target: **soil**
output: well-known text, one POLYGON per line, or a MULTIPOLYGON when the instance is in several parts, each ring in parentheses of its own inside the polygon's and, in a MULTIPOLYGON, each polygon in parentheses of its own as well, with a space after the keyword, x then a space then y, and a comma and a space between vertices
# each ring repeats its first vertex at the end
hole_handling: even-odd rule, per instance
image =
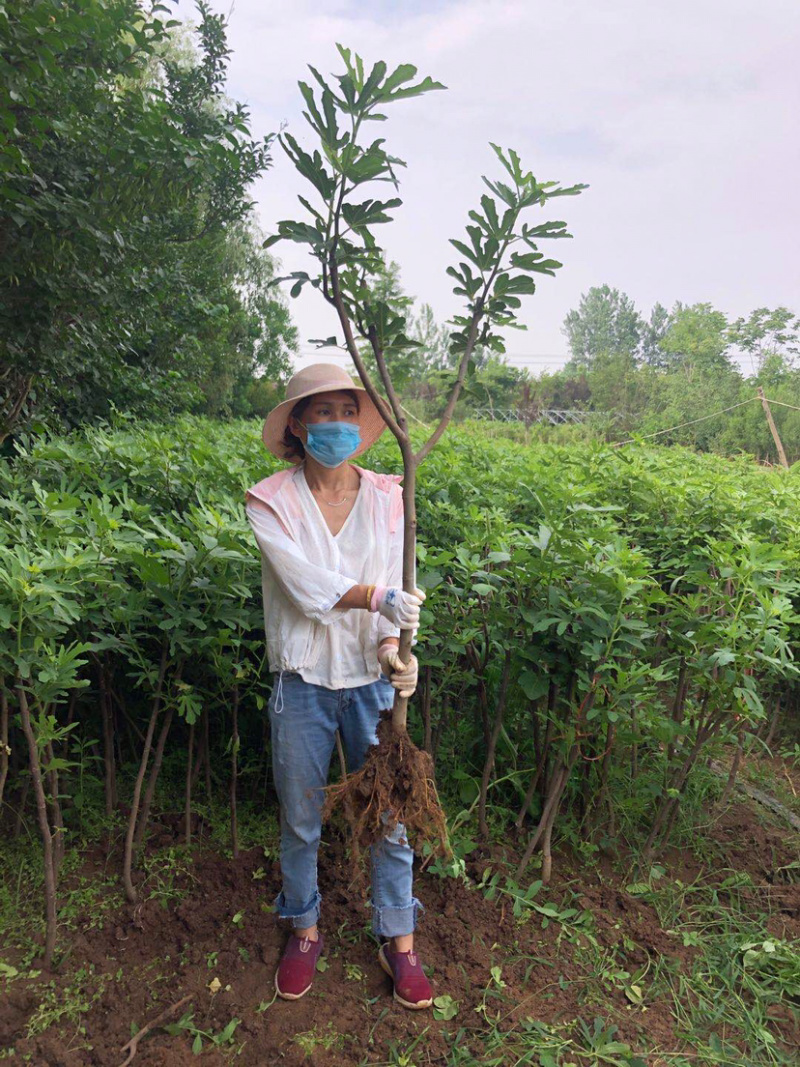
MULTIPOLYGON (((370 1060, 386 1062, 392 1042, 402 1052, 424 1031, 413 1058, 415 1063, 444 1064, 460 1026, 476 1034, 487 1025, 476 1010, 484 1002, 495 1027, 508 1030, 531 1018, 553 1024, 603 1014, 634 1049, 679 1050, 670 1002, 648 1001, 646 1012, 629 1001, 621 985, 605 988, 602 1005, 591 995, 598 981, 579 944, 568 941, 559 922, 543 925, 540 913, 518 924, 505 893, 490 901, 476 887, 417 868, 414 891, 425 907, 419 918, 414 945, 430 973, 435 996, 448 994, 460 1003, 456 1019, 437 1021, 430 1010, 409 1011, 392 1000, 391 983, 377 961, 377 941, 369 935, 368 890, 359 896, 348 890, 349 859, 341 830, 327 824, 318 855, 326 970, 316 974, 312 990, 297 1002, 274 999, 273 978, 290 929, 269 910, 281 886, 280 867, 254 848, 233 861, 198 844, 190 876, 182 879, 186 897, 164 908, 156 899, 132 907, 122 902, 118 885, 107 890, 113 903, 98 926, 98 911, 76 917, 77 930, 60 937, 70 947, 54 978, 59 991, 70 985, 78 968, 95 968, 83 987, 99 994, 82 1018, 85 1035, 58 1024, 28 1039, 26 1022, 41 1000, 48 975, 9 982, 0 1011, 0 1045, 39 1067, 119 1067, 127 1057, 120 1051, 131 1036, 132 1022, 142 1027, 188 993, 192 998, 170 1021, 191 1008, 197 1027, 218 1034, 234 1017, 242 1020, 235 1032, 236 1044, 246 1043, 237 1058, 205 1043, 200 1058, 191 1053, 192 1036, 156 1029, 144 1037, 132 1062, 137 1067, 180 1067, 185 1064, 298 1065, 351 1067, 369 1053, 370 1060), (341 1034, 338 1045, 305 1052, 295 1038, 316 1028, 317 1035, 341 1034), (500 965, 505 988, 494 985, 490 969, 500 965), (222 985, 215 995, 207 987, 216 976, 222 985), (244 913, 240 926, 231 922, 238 911, 244 913), (213 967, 208 966, 209 953, 218 953, 213 967)), ((697 951, 661 927, 652 905, 625 891, 626 880, 607 859, 594 867, 563 854, 555 856, 553 881, 545 900, 592 912, 594 937, 609 949, 626 939, 624 961, 628 971, 668 956, 677 968, 689 967, 697 951)), ((788 835, 770 827, 747 805, 735 802, 712 831, 727 852, 730 868, 750 873, 755 897, 774 906, 775 935, 800 937, 800 885, 782 879, 782 868, 797 859, 788 835)), ((512 872, 525 846, 510 834, 505 842, 474 850, 467 858, 468 876, 478 881, 487 867, 512 872)), ((70 879, 99 876, 116 868, 120 858, 96 847, 70 879)), ((180 843, 180 819, 156 825, 151 844, 180 843)), ((674 858, 687 878, 702 873, 702 866, 681 853, 674 858)), ((786 1019, 787 1040, 794 1024, 786 1019)))

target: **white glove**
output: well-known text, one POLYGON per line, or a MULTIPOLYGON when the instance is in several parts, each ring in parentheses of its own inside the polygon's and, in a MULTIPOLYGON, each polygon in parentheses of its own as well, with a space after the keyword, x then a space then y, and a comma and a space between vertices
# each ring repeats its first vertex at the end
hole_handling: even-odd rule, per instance
POLYGON ((385 644, 378 649, 378 659, 383 671, 389 678, 392 685, 400 692, 400 696, 407 698, 412 696, 416 688, 418 679, 418 661, 412 653, 407 666, 400 658, 399 651, 393 644, 385 644))
POLYGON ((423 589, 416 588, 414 593, 408 593, 397 587, 377 587, 376 592, 376 610, 393 625, 397 626, 402 630, 412 630, 419 627, 420 606, 427 596, 423 589))

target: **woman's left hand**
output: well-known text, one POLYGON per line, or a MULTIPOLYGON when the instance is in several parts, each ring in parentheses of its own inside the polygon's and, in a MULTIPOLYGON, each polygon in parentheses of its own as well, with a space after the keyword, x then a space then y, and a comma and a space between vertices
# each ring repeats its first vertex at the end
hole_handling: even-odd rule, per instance
POLYGON ((379 662, 384 672, 389 678, 392 685, 400 692, 400 696, 407 698, 412 696, 416 688, 418 679, 418 660, 413 654, 409 654, 409 663, 405 664, 400 658, 398 648, 391 644, 382 646, 378 651, 379 662))

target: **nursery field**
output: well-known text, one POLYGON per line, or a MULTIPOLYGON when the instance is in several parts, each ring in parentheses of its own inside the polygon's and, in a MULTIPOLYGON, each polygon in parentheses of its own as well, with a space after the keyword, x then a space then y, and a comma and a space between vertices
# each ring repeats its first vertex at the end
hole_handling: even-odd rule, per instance
MULTIPOLYGON (((295 1003, 274 998, 273 978, 287 933, 271 909, 280 884, 277 802, 272 786, 259 555, 244 513, 244 490, 280 465, 264 451, 256 422, 219 423, 185 416, 166 426, 128 421, 63 438, 24 440, 0 467, 0 800, 0 1060, 64 1067, 135 1064, 487 1065, 790 1065, 800 1048, 800 742, 796 654, 800 638, 800 473, 680 450, 585 443, 559 446, 495 439, 474 423, 453 426, 417 474, 418 581, 427 591, 419 635, 420 684, 408 709, 413 741, 433 755, 452 848, 449 859, 422 848, 416 862, 415 894, 424 905, 415 936, 437 997, 432 1012, 409 1012, 394 1002, 369 925, 368 892, 351 891, 344 823, 325 824, 318 863, 326 951, 311 993, 295 1003)), ((362 464, 392 474, 403 470, 395 444, 383 438, 362 464)))

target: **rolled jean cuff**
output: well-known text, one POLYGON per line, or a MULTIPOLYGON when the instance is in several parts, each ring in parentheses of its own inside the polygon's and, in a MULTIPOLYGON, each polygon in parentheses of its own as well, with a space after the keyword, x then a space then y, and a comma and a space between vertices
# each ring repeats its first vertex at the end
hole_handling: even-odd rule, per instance
POLYGON ((416 929, 418 909, 424 911, 424 906, 417 898, 413 896, 412 904, 406 907, 392 907, 372 905, 372 920, 373 930, 376 936, 393 937, 412 933, 416 929))
POLYGON ((288 903, 282 889, 274 902, 275 908, 279 918, 291 919, 293 928, 300 929, 312 927, 318 923, 320 915, 321 894, 317 891, 307 904, 298 905, 294 902, 288 903))

